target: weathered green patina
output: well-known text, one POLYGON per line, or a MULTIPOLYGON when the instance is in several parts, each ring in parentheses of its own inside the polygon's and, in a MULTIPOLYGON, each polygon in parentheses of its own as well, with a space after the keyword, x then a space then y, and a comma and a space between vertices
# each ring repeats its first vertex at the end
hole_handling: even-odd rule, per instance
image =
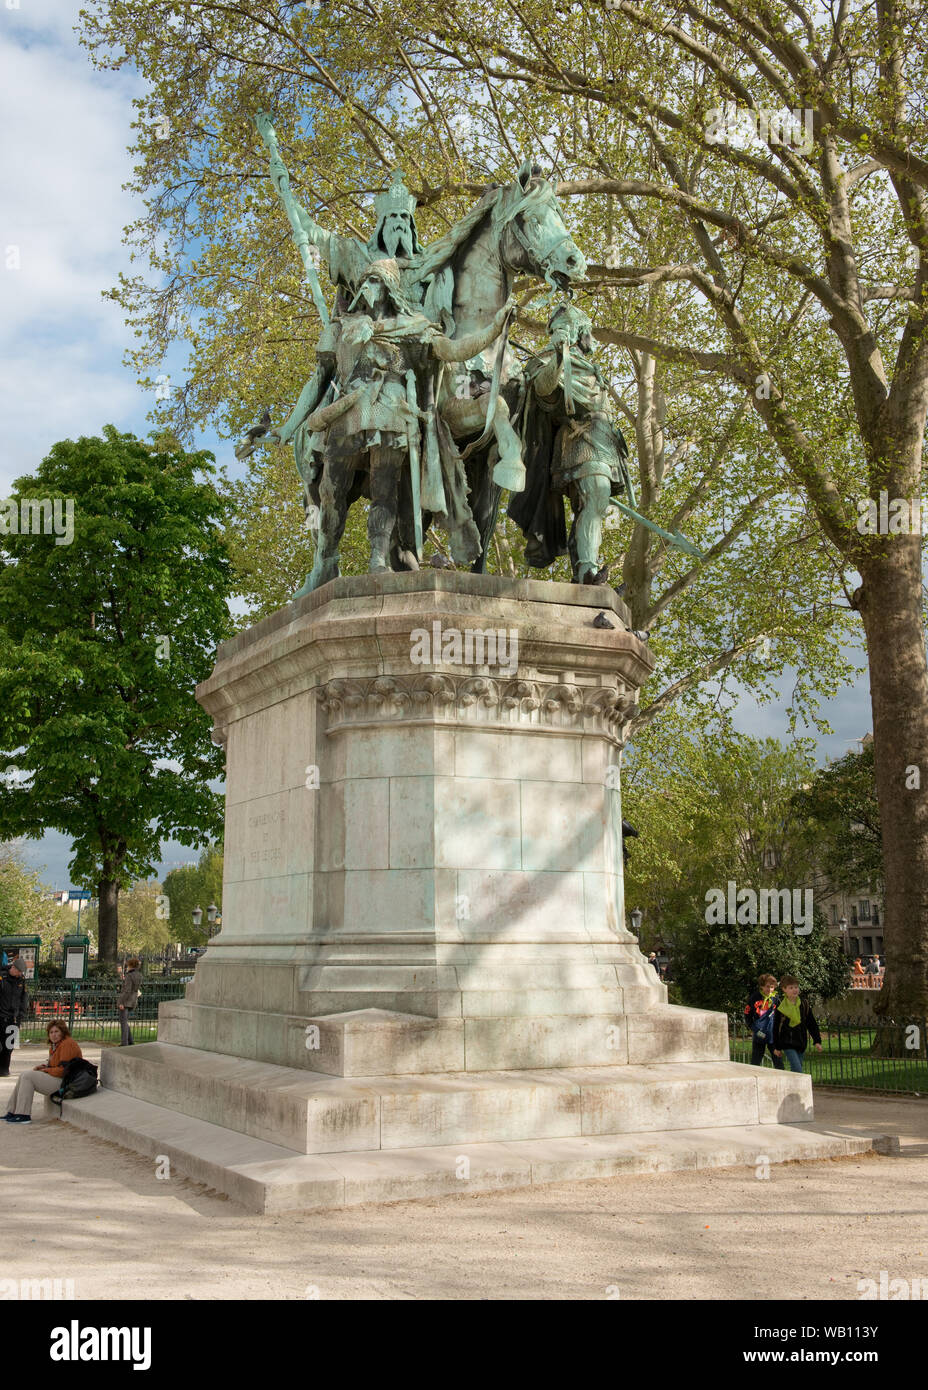
POLYGON ((523 434, 528 474, 526 489, 511 500, 509 514, 527 537, 526 558, 533 567, 546 568, 565 552, 569 556, 574 582, 589 583, 600 573, 602 526, 610 506, 615 506, 689 554, 699 557, 700 552, 677 532, 667 532, 637 512, 626 462, 629 450, 620 428, 612 422, 606 381, 592 355, 595 343, 589 316, 572 305, 559 304, 548 319, 549 346, 525 365, 527 391, 523 434), (570 499, 573 519, 569 534, 565 525, 564 498, 570 499), (620 502, 617 495, 624 492, 628 500, 620 502))
POLYGON ((292 444, 308 510, 318 508, 319 524, 315 562, 301 593, 337 576, 339 546, 350 504, 365 494, 371 501, 368 525, 372 570, 415 569, 421 557, 424 532, 434 523, 446 532, 453 559, 482 571, 503 488, 515 494, 510 511, 529 536, 529 562, 543 567, 567 550, 577 582, 589 579, 598 568, 603 519, 612 503, 690 554, 699 554, 679 533, 667 533, 612 496, 623 489, 632 503, 624 438, 608 418, 606 385, 591 355, 593 341, 589 318, 563 303, 550 316, 551 343, 524 375, 506 346, 515 276, 537 274, 551 287, 547 302, 586 273, 586 261, 565 226, 553 187, 529 159, 511 185, 492 188, 442 239, 423 248, 415 221, 415 200, 398 170, 374 201, 375 229, 367 242, 325 230, 294 197, 269 115, 261 112, 255 123, 270 152, 270 175, 284 205, 323 326, 316 349, 317 365, 286 422, 272 430, 267 420, 251 431, 237 455, 246 457, 258 439, 292 444), (525 394, 533 465, 527 478, 522 443, 509 418, 525 394), (331 318, 315 269, 320 256, 337 293, 331 318), (575 515, 569 538, 566 534, 562 501, 552 506, 551 495, 571 497, 575 515))
MULTIPOLYGON (((370 264, 348 309, 334 323, 331 397, 301 422, 304 456, 311 460, 307 476, 310 495, 320 497, 321 521, 314 565, 300 593, 308 592, 338 575, 338 550, 351 500, 359 482, 366 482, 371 502, 367 519, 372 572, 389 570, 393 559, 400 559, 396 568, 417 569, 422 547, 421 492, 424 484, 432 496, 454 497, 461 480, 454 475, 460 458, 434 409, 428 409, 431 384, 439 364, 463 361, 485 348, 500 334, 513 303, 507 302, 484 330, 451 339, 404 297, 396 260, 383 258, 370 264)), ((449 514, 449 501, 440 508, 457 559, 473 559, 479 551, 479 536, 469 512, 449 514)))

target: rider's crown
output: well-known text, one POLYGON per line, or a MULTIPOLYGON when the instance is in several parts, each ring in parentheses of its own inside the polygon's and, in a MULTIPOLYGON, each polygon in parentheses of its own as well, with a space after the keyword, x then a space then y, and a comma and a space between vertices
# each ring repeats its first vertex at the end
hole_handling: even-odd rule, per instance
POLYGON ((387 215, 393 212, 404 212, 414 217, 416 206, 416 200, 404 183, 403 174, 399 169, 392 174, 389 188, 374 199, 374 208, 379 225, 387 215))

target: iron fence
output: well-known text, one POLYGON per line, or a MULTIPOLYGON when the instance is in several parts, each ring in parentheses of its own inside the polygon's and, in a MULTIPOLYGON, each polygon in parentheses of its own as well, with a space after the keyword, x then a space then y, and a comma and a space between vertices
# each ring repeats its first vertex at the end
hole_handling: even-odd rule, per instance
MULTIPOLYGON (((20 1028, 21 1042, 44 1043, 48 1024, 57 1020, 67 1024, 77 1042, 119 1043, 121 1035, 120 1017, 116 1001, 121 982, 117 980, 107 987, 96 981, 77 981, 72 992, 71 986, 30 988, 28 1013, 20 1028)), ((186 983, 179 980, 144 981, 136 1007, 128 1014, 135 1043, 157 1039, 158 1008, 161 1003, 184 998, 186 983)))
MULTIPOLYGON (((202 952, 166 959, 155 957, 140 957, 143 980, 148 979, 153 985, 169 980, 192 979, 202 952)), ((65 988, 70 983, 65 980, 61 960, 43 960, 39 964, 39 976, 38 983, 41 988, 65 988)), ((112 966, 104 971, 97 972, 96 963, 91 964, 91 973, 86 980, 74 982, 80 987, 112 987, 124 977, 117 973, 112 966)), ((124 972, 124 965, 120 964, 120 969, 124 972)))
MULTIPOLYGON (((803 1070, 812 1076, 815 1085, 856 1088, 928 1097, 928 1058, 925 1053, 928 1030, 925 1019, 898 1021, 879 1019, 865 1020, 827 1016, 817 1018, 822 1038, 822 1052, 816 1051, 810 1042, 803 1058, 803 1070)), ((730 1057, 733 1061, 751 1062, 752 1032, 742 1014, 729 1016, 730 1057)), ((761 1065, 772 1067, 773 1062, 768 1048, 761 1065)))

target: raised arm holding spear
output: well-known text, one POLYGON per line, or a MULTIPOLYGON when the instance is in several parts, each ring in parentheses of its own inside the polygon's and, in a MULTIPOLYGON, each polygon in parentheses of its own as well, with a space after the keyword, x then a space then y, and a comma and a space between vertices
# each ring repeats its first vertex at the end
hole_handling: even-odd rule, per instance
POLYGON ((303 265, 306 281, 323 324, 328 324, 330 320, 329 311, 323 296, 315 262, 310 249, 310 237, 300 215, 299 207, 291 191, 289 176, 280 155, 276 133, 268 113, 260 110, 255 117, 255 124, 270 153, 270 175, 290 222, 303 265))
MULTIPOLYGON (((303 265, 305 279, 324 327, 330 324, 329 311, 321 289, 316 262, 318 252, 311 240, 306 224, 307 216, 300 208, 291 190, 289 175, 280 155, 276 133, 268 113, 260 110, 254 118, 256 127, 270 154, 270 176, 286 212, 303 265)), ((243 460, 250 456, 258 442, 289 442, 300 420, 317 402, 326 384, 318 371, 305 386, 297 406, 287 423, 279 429, 271 430, 269 414, 266 410, 260 423, 250 429, 235 451, 237 459, 243 460)))

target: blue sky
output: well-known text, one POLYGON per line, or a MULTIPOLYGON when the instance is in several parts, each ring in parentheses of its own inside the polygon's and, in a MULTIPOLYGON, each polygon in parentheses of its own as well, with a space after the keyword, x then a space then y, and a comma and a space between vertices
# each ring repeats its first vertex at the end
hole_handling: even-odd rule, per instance
MULTIPOLYGON (((0 220, 0 351, 4 449, 0 455, 0 497, 6 496, 15 477, 32 471, 57 439, 98 433, 106 422, 145 436, 153 397, 139 388, 121 359, 132 340, 119 308, 101 295, 131 263, 122 242, 123 228, 139 215, 140 207, 122 187, 132 172, 127 146, 138 79, 130 70, 100 73, 92 69, 73 32, 81 0, 22 0, 11 10, 0 2, 0 116, 4 138, 0 146, 3 210, 0 220)), ((822 756, 839 756, 870 728, 869 692, 865 676, 822 708, 836 732, 819 743, 822 756)), ((737 726, 750 735, 787 737, 788 678, 782 681, 783 697, 761 708, 748 696, 738 710, 737 726)), ((53 832, 22 849, 52 887, 67 887, 70 842, 53 832)), ((170 842, 164 846, 163 871, 196 858, 196 852, 170 842)), ((218 462, 232 463, 232 447, 206 432, 195 443, 214 451, 218 462)), ((178 372, 183 360, 165 362, 165 372, 178 372)))

